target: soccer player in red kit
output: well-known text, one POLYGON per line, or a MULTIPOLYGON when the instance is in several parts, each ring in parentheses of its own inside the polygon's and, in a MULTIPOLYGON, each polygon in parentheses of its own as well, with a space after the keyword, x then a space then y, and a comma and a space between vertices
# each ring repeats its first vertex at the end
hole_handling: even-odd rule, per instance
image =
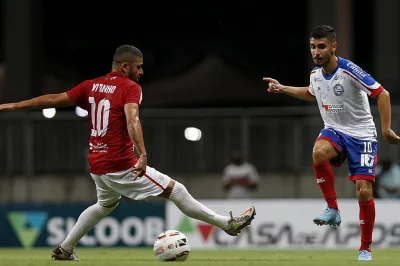
POLYGON ((88 116, 90 128, 89 151, 89 162, 91 175, 96 185, 98 202, 83 211, 66 239, 52 251, 52 258, 59 260, 79 260, 75 254, 74 249, 80 239, 104 217, 112 212, 117 206, 122 195, 135 200, 141 200, 151 196, 158 196, 171 200, 183 213, 192 218, 200 220, 216 226, 220 228, 230 235, 236 235, 254 219, 255 213, 255 207, 251 206, 243 214, 233 217, 232 213, 228 216, 219 215, 196 200, 190 195, 185 186, 166 175, 147 165, 147 155, 144 143, 139 115, 139 106, 142 100, 142 88, 137 82, 143 73, 143 56, 140 50, 130 45, 122 45, 115 51, 112 66, 112 71, 106 75, 90 80, 86 80, 69 91, 58 94, 50 94, 19 102, 0 105, 0 111, 9 111, 23 109, 39 109, 72 106, 76 105, 88 111, 88 116), (134 148, 139 156, 135 157, 134 148))

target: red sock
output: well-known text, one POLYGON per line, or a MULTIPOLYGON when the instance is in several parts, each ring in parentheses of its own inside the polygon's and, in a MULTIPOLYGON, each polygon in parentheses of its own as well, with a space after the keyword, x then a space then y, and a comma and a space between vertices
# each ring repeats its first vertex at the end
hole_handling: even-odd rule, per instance
POLYGON ((359 216, 361 232, 361 245, 359 250, 367 250, 371 252, 372 235, 375 219, 375 206, 374 199, 370 199, 369 201, 363 202, 359 202, 359 216))
POLYGON ((338 210, 338 207, 336 195, 334 184, 334 174, 330 165, 329 161, 319 164, 315 164, 315 162, 313 166, 317 182, 318 183, 329 208, 332 208, 338 210))

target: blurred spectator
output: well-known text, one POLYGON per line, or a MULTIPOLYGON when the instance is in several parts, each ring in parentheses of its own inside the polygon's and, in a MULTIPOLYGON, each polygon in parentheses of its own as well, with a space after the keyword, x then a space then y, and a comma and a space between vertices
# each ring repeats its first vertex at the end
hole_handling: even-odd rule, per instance
POLYGON ((227 198, 251 198, 252 194, 257 187, 259 182, 259 176, 257 171, 255 167, 251 164, 244 161, 243 155, 240 150, 236 150, 232 152, 231 159, 231 163, 225 167, 223 173, 223 177, 222 181, 225 189, 228 193, 227 198))
POLYGON ((378 165, 377 170, 376 181, 375 188, 376 196, 380 198, 396 198, 400 199, 400 166, 396 163, 394 163, 391 159, 384 160, 378 165))

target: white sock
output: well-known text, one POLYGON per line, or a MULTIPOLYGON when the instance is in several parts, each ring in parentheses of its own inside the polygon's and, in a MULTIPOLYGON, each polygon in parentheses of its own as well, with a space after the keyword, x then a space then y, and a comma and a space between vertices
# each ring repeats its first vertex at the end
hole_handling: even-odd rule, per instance
POLYGON ((175 180, 175 184, 172 192, 170 196, 170 200, 175 203, 176 206, 186 215, 190 217, 216 226, 224 230, 229 229, 228 221, 230 220, 230 216, 224 216, 217 214, 193 198, 189 193, 185 186, 175 180))
POLYGON ((61 245, 62 249, 68 252, 72 253, 75 247, 78 243, 80 239, 84 236, 103 218, 113 211, 118 204, 112 207, 108 208, 102 206, 96 203, 83 211, 79 217, 76 223, 67 237, 61 245))

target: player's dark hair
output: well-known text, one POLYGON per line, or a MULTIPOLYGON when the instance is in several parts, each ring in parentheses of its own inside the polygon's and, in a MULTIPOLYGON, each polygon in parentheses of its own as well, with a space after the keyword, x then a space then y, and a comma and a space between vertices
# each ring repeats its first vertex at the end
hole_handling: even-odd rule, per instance
POLYGON ((318 25, 311 33, 311 34, 310 38, 319 39, 326 38, 332 42, 335 42, 336 40, 336 34, 334 28, 330 26, 326 25, 318 25))
POLYGON ((125 61, 129 61, 137 57, 143 58, 143 55, 141 51, 137 48, 131 45, 120 45, 116 50, 113 57, 113 65, 117 64, 122 63, 125 61))

